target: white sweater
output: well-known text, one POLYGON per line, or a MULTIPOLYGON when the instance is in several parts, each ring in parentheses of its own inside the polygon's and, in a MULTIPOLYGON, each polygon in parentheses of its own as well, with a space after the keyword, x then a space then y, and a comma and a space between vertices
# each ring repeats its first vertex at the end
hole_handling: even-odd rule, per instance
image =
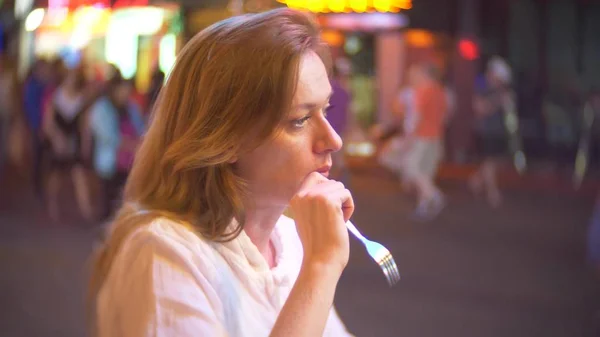
MULTIPOLYGON (((258 337, 269 335, 298 275, 302 260, 302 247, 293 220, 282 215, 273 232, 272 239, 276 253, 276 267, 271 270, 262 255, 244 232, 231 242, 217 243, 202 239, 179 223, 163 218, 158 219, 131 234, 114 261, 110 272, 99 294, 97 304, 97 321, 100 337, 127 337, 160 336, 258 337)), ((324 336, 350 336, 333 307, 326 326, 324 336)))

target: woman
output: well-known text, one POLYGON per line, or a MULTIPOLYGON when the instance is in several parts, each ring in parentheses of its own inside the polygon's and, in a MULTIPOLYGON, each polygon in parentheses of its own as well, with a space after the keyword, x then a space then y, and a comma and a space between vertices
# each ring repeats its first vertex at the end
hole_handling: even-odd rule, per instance
POLYGON ((10 138, 11 124, 15 118, 17 109, 16 108, 15 96, 18 95, 18 89, 16 83, 16 76, 12 62, 8 58, 7 56, 0 54, 0 174, 2 173, 9 149, 8 141, 10 138))
POLYGON ((96 174, 103 180, 104 194, 103 217, 108 217, 112 211, 112 203, 118 196, 120 190, 124 184, 133 163, 134 153, 144 129, 144 122, 138 105, 131 99, 133 86, 131 82, 118 76, 107 83, 106 94, 98 99, 90 109, 88 126, 90 130, 89 134, 93 136, 94 144, 94 154, 93 163, 96 174))
POLYGON ((489 204, 496 209, 502 202, 502 196, 497 181, 497 172, 500 165, 509 153, 509 141, 504 121, 505 109, 512 99, 512 91, 510 87, 512 72, 510 67, 502 58, 494 57, 488 62, 487 67, 485 81, 478 86, 479 93, 474 97, 473 106, 476 115, 477 131, 481 140, 484 159, 478 170, 470 177, 469 182, 470 189, 476 194, 483 192, 489 204))
POLYGON ((325 111, 332 91, 325 65, 326 49, 313 22, 301 13, 286 8, 263 13, 231 18, 215 24, 195 36, 181 52, 154 109, 152 122, 140 146, 125 188, 124 203, 110 227, 105 243, 98 249, 91 285, 91 299, 95 299, 95 331, 100 336, 349 336, 332 306, 336 285, 349 257, 348 235, 344 225, 354 210, 352 197, 342 184, 327 179, 332 153, 341 148, 341 140, 326 120, 325 111), (281 215, 289 205, 294 221, 281 215))
POLYGON ((88 184, 84 164, 81 142, 83 125, 82 121, 86 107, 86 100, 84 75, 81 69, 73 69, 68 72, 62 84, 56 89, 48 103, 42 122, 43 134, 50 147, 50 166, 47 201, 49 214, 52 219, 57 221, 59 217, 58 195, 60 190, 61 175, 66 173, 71 175, 75 187, 76 197, 81 214, 90 221, 92 217, 92 209, 88 184))
MULTIPOLYGON (((330 124, 338 135, 343 136, 346 134, 346 130, 349 123, 350 114, 351 94, 347 88, 348 77, 349 69, 344 69, 349 67, 345 66, 346 60, 340 58, 332 68, 332 77, 330 83, 332 87, 332 95, 330 99, 330 105, 327 116, 330 124)), ((347 171, 343 151, 338 151, 333 156, 333 168, 331 174, 332 178, 341 180, 347 171)))
POLYGON ((399 93, 395 98, 392 106, 393 118, 390 124, 384 127, 386 130, 382 132, 381 147, 378 158, 379 163, 384 167, 388 169, 400 178, 400 186, 403 191, 410 192, 414 192, 414 188, 408 176, 404 173, 406 164, 406 155, 410 147, 411 140, 418 121, 418 116, 415 105, 415 88, 419 79, 419 70, 417 65, 412 65, 408 71, 408 82, 406 86, 400 89, 399 93))
POLYGON ((600 278, 600 194, 596 198, 595 206, 594 207, 591 221, 588 228, 587 238, 588 260, 597 276, 600 278))
POLYGON ((144 111, 148 111, 152 110, 157 98, 160 91, 164 83, 165 79, 165 73, 158 68, 156 68, 153 73, 151 77, 150 85, 145 99, 146 103, 144 111))

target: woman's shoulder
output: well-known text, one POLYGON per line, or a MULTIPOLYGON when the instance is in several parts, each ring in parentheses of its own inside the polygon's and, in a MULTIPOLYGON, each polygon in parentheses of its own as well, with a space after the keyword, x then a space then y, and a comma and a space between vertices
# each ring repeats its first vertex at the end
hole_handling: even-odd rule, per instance
MULTIPOLYGON (((166 309, 161 313, 172 317, 177 308, 186 308, 185 315, 191 312, 204 313, 212 306, 220 313, 220 303, 216 290, 218 273, 210 257, 209 244, 180 222, 165 218, 155 218, 138 227, 126 237, 110 268, 110 272, 99 293, 98 302, 98 317, 107 331, 115 331, 124 327, 114 323, 125 317, 128 323, 125 329, 134 329, 147 324, 146 318, 159 313, 154 310, 166 309)), ((104 335, 116 335, 111 332, 104 335)))
POLYGON ((201 284, 206 291, 212 291, 218 279, 218 255, 210 244, 180 222, 165 218, 156 218, 136 229, 126 237, 111 266, 111 270, 105 286, 105 292, 112 294, 117 293, 124 294, 132 290, 131 286, 137 282, 144 282, 152 284, 154 288, 170 288, 180 283, 190 287, 195 284, 201 284), (164 280, 171 280, 166 284, 164 280), (179 281, 174 282, 173 277, 179 281))
MULTIPOLYGON (((173 250, 183 253, 191 253, 203 247, 209 248, 208 242, 195 233, 189 226, 180 221, 164 217, 157 217, 146 224, 139 227, 138 229, 131 233, 127 241, 130 242, 141 242, 154 248, 158 248, 162 247, 166 249, 173 250)), ((123 249, 127 249, 127 244, 123 249)))
POLYGON ((176 220, 161 217, 156 218, 141 226, 128 235, 115 262, 125 268, 140 268, 158 263, 170 266, 174 269, 187 270, 193 273, 199 272, 209 278, 214 271, 214 264, 210 262, 214 259, 215 253, 214 249, 208 241, 198 235, 188 226, 176 220), (139 261, 145 261, 148 263, 136 263, 139 261))

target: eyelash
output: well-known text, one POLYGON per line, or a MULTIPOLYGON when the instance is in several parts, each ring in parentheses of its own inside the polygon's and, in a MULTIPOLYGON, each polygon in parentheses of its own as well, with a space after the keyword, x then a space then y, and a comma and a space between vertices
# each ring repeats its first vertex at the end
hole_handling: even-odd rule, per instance
MULTIPOLYGON (((302 128, 308 120, 312 117, 311 114, 309 114, 304 117, 292 121, 292 124, 294 128, 302 128)), ((333 106, 334 105, 328 105, 323 109, 323 113, 324 117, 327 117, 327 114, 329 111, 333 106)))
POLYGON ((292 121, 292 126, 295 128, 302 128, 307 121, 312 117, 308 115, 302 118, 298 119, 292 121))

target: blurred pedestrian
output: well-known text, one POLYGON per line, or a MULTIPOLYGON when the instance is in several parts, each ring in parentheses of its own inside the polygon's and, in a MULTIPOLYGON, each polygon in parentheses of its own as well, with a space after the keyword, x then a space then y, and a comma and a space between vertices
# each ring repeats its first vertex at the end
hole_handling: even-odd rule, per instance
POLYGON ((85 90, 85 79, 83 71, 80 68, 69 70, 63 82, 55 91, 44 118, 43 130, 50 149, 50 156, 47 200, 49 216, 57 222, 60 216, 59 201, 59 194, 62 183, 62 176, 66 174, 71 176, 75 189, 75 193, 80 212, 87 220, 92 219, 93 215, 88 181, 84 164, 84 154, 82 150, 82 134, 84 115, 87 105, 85 90))
POLYGON ((587 242, 588 260, 595 272, 600 282, 600 193, 596 199, 592 217, 589 227, 588 231, 587 242))
MULTIPOLYGON (((588 228, 587 239, 587 260, 596 276, 596 280, 600 285, 600 194, 598 194, 594 207, 591 221, 588 228)), ((600 333, 600 311, 596 311, 594 318, 594 331, 596 334, 600 333)))
POLYGON ((498 168, 509 154, 508 135, 505 124, 505 109, 512 99, 512 91, 510 87, 512 75, 512 71, 508 63, 499 57, 494 57, 488 62, 485 77, 476 87, 477 92, 472 105, 476 115, 476 130, 481 141, 483 159, 479 169, 469 178, 469 185, 474 194, 483 193, 491 206, 498 207, 502 202, 502 197, 497 180, 497 172, 498 168))
POLYGON ((33 163, 33 184, 35 193, 38 197, 42 197, 43 193, 43 181, 42 160, 44 151, 42 129, 42 123, 44 115, 44 104, 51 78, 51 65, 46 61, 41 59, 34 62, 31 70, 24 83, 23 104, 25 115, 25 119, 28 129, 30 135, 29 139, 32 149, 33 163))
POLYGON ((420 76, 417 64, 408 68, 408 81, 407 85, 400 89, 394 101, 393 110, 393 117, 389 125, 385 126, 380 138, 382 144, 378 159, 382 165, 398 175, 403 190, 408 192, 413 190, 413 186, 404 171, 407 151, 409 147, 409 141, 413 136, 418 120, 418 115, 416 109, 415 87, 420 76))
POLYGON ((163 72, 157 67, 152 74, 149 89, 147 93, 146 103, 145 110, 145 114, 148 115, 152 110, 160 92, 164 84, 165 78, 165 73, 163 72))
POLYGON ((89 119, 86 124, 90 131, 88 134, 92 136, 94 145, 93 156, 93 164, 95 172, 103 180, 104 194, 101 217, 106 218, 111 214, 114 205, 120 195, 121 190, 125 183, 134 159, 134 154, 145 127, 139 105, 132 98, 133 82, 120 78, 115 78, 110 81, 105 94, 98 99, 90 109, 89 114, 89 119))
POLYGON ((429 219, 435 217, 441 211, 445 204, 443 193, 436 185, 434 180, 444 153, 444 147, 443 143, 446 117, 448 112, 448 105, 446 91, 440 82, 438 69, 430 64, 421 64, 415 69, 414 92, 414 111, 416 116, 409 127, 414 128, 407 136, 408 147, 404 162, 404 175, 417 192, 417 206, 414 214, 421 219, 429 219))
POLYGON ((7 56, 0 54, 0 173, 8 160, 9 148, 9 144, 11 125, 15 120, 17 110, 16 102, 16 95, 18 92, 16 86, 16 76, 14 66, 9 60, 7 56))
MULTIPOLYGON (((333 69, 333 75, 330 81, 332 88, 332 95, 329 101, 329 106, 327 109, 327 119, 336 133, 342 137, 345 135, 350 113, 351 95, 347 87, 347 80, 350 70, 346 63, 345 58, 337 61, 333 69)), ((346 168, 344 158, 344 151, 342 150, 332 154, 332 169, 330 174, 332 178, 341 179, 343 173, 346 168)))

